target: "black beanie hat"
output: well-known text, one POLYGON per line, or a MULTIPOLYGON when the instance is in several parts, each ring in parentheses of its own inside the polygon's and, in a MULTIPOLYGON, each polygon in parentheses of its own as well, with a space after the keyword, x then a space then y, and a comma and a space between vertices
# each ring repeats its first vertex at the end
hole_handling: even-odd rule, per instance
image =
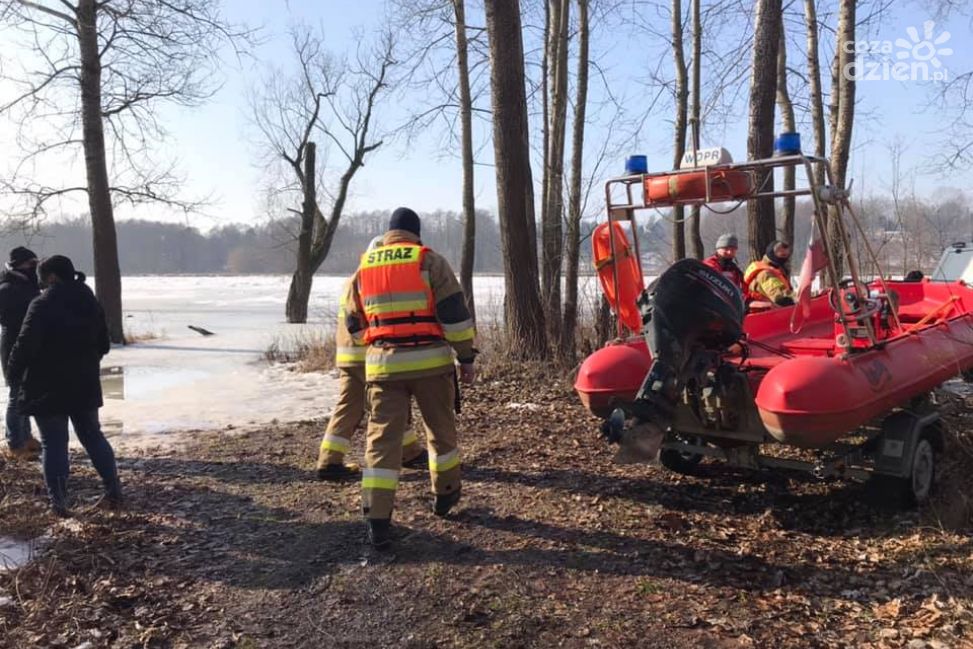
POLYGON ((11 250, 9 254, 9 263, 11 267, 15 267, 32 260, 36 261, 37 257, 35 253, 29 249, 21 246, 22 247, 16 247, 11 250))
POLYGON ((780 266, 785 265, 788 259, 781 259, 776 254, 776 248, 779 246, 785 246, 790 249, 790 245, 786 242, 781 240, 773 240, 768 246, 765 252, 770 261, 774 264, 780 266))
POLYGON ((389 221, 388 230, 404 230, 420 236, 420 217, 412 210, 405 207, 399 207, 393 212, 389 221))
POLYGON ((68 257, 61 255, 54 255, 44 259, 39 266, 39 273, 42 278, 52 274, 57 276, 63 281, 68 282, 77 279, 77 275, 72 261, 68 257))

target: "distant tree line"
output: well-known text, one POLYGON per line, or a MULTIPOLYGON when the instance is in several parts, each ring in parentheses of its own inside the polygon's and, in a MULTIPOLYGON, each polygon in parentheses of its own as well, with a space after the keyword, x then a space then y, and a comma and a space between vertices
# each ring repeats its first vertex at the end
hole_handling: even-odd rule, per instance
MULTIPOLYGON (((124 275, 151 274, 288 274, 293 272, 294 252, 297 242, 293 234, 300 229, 300 217, 276 220, 257 225, 229 224, 204 232, 192 225, 141 220, 121 221, 117 224, 120 266, 124 275)), ((25 243, 40 256, 58 253, 70 256, 79 268, 89 272, 93 269, 91 220, 86 216, 66 220, 45 222, 27 235, 16 230, 0 234, 0 253, 25 243)), ((387 226, 388 211, 349 213, 336 232, 332 250, 318 272, 324 274, 350 274, 357 266, 360 256, 372 238, 384 232, 387 226)), ((460 214, 446 210, 423 214, 423 241, 445 255, 455 269, 459 267, 464 223, 460 214)), ((482 211, 477 222, 476 253, 476 272, 500 272, 502 268, 499 228, 495 216, 482 211)))

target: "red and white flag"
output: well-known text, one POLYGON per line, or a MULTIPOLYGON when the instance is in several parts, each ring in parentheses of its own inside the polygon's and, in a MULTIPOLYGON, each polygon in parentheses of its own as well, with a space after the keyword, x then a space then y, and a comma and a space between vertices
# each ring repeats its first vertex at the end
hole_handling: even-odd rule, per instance
POLYGON ((796 292, 796 301, 797 305, 792 314, 790 325, 791 333, 798 333, 811 312, 811 287, 817 273, 827 265, 827 257, 822 242, 815 237, 816 229, 812 213, 812 223, 811 232, 805 256, 802 265, 796 292))

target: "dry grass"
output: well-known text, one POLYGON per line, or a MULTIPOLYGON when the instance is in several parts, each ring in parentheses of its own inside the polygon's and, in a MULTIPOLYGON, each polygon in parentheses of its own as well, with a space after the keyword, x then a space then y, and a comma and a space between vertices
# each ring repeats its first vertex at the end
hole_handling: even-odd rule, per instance
POLYGON ((126 332, 124 335, 124 344, 129 345, 147 342, 162 339, 162 335, 156 332, 148 331, 143 332, 126 332))
POLYGON ((324 372, 334 369, 336 347, 333 335, 304 332, 303 333, 275 339, 264 353, 264 360, 273 363, 287 363, 294 364, 298 372, 324 372))

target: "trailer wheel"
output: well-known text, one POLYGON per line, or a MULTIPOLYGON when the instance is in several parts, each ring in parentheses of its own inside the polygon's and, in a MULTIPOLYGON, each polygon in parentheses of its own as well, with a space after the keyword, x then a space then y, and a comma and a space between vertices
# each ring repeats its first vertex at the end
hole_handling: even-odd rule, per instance
MULTIPOLYGON (((659 460, 662 465, 668 469, 674 472, 687 475, 695 475, 699 465, 703 458, 703 454, 680 451, 676 449, 665 449, 660 452, 659 460)), ((679 441, 699 446, 706 444, 700 436, 690 436, 675 434, 674 438, 679 441)))
POLYGON ((924 504, 928 499, 933 489, 936 470, 936 457, 935 450, 931 441, 927 435, 923 435, 918 442, 913 456, 911 476, 909 480, 909 494, 913 503, 917 505, 924 504))
POLYGON ((916 445, 912 458, 909 477, 904 478, 878 474, 873 476, 870 482, 874 488, 874 495, 897 506, 912 508, 925 504, 934 490, 937 471, 937 441, 929 433, 923 433, 916 445))

